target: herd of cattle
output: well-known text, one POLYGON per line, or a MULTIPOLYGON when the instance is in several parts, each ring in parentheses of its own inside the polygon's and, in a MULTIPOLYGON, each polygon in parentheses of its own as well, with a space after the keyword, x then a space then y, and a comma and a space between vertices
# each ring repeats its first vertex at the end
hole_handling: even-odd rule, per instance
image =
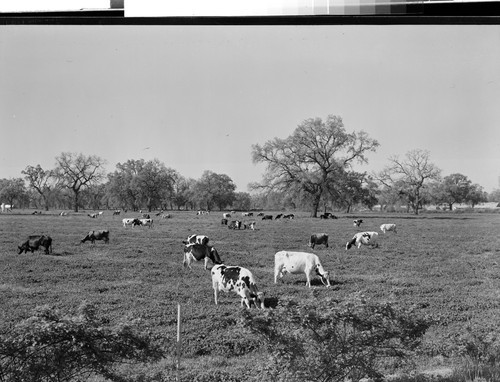
MULTIPOLYGON (((184 247, 183 266, 192 269, 191 263, 203 261, 205 270, 209 269, 208 262, 213 263, 210 269, 214 294, 215 304, 218 304, 218 296, 220 291, 228 292, 233 291, 241 297, 241 305, 250 308, 252 303, 259 308, 264 308, 264 294, 258 290, 252 271, 240 266, 228 266, 223 263, 217 250, 209 244, 209 238, 205 235, 189 235, 183 243, 184 247)), ((314 253, 290 251, 280 251, 275 254, 274 277, 274 284, 287 273, 294 274, 306 274, 306 286, 311 287, 311 279, 317 274, 323 284, 330 288, 329 272, 324 269, 318 256, 314 253)), ((45 254, 52 253, 52 238, 47 235, 31 235, 18 246, 19 253, 38 250, 43 246, 45 254)), ((378 247, 378 233, 373 231, 357 232, 346 244, 346 251, 355 245, 359 248, 364 245, 374 248, 378 247)), ((153 221, 148 214, 143 214, 141 218, 128 218, 122 219, 123 228, 139 226, 153 227, 153 221)), ((109 230, 90 230, 81 241, 82 244, 89 240, 93 244, 99 239, 109 244, 109 230)), ((315 233, 310 236, 308 246, 313 249, 318 245, 328 246, 328 233, 315 233)), ((255 230, 255 221, 244 223, 236 219, 229 224, 229 228, 235 229, 248 228, 255 230)), ((379 229, 384 233, 391 231, 397 233, 395 224, 382 224, 379 229)), ((223 213, 222 224, 227 224, 231 214, 223 213)), ((294 214, 285 215, 279 214, 275 219, 283 218, 294 219, 294 214)), ((355 227, 359 227, 363 223, 363 219, 357 219, 352 222, 355 227)), ((262 220, 272 220, 272 215, 265 215, 261 213, 256 216, 262 216, 262 220)), ((332 214, 324 214, 324 218, 337 218, 332 214)), ((253 216, 253 213, 243 213, 243 216, 253 216)))
MULTIPOLYGON (((218 296, 220 291, 227 292, 234 292, 241 297, 241 305, 250 308, 252 303, 258 308, 265 308, 263 292, 259 291, 252 273, 249 269, 239 266, 226 266, 222 261, 216 249, 208 244, 209 240, 208 235, 189 235, 185 241, 183 265, 192 270, 191 263, 204 260, 204 269, 208 270, 208 262, 212 261, 211 274, 215 304, 218 304, 218 296)), ((306 286, 311 287, 311 280, 314 275, 318 276, 323 284, 330 288, 329 272, 324 269, 318 256, 314 253, 290 251, 280 251, 275 254, 274 279, 275 285, 286 273, 295 274, 306 274, 306 286)), ((378 232, 357 232, 352 239, 346 243, 346 250, 355 245, 359 248, 364 245, 374 248, 378 247, 378 232)), ((328 248, 328 235, 324 233, 311 234, 309 245, 313 250, 316 245, 321 244, 328 248)), ((381 224, 380 229, 384 234, 389 231, 397 232, 395 224, 381 224)), ((355 227, 359 227, 363 219, 357 219, 353 221, 355 227)), ((224 213, 222 222, 227 224, 227 219, 232 215, 224 213)))

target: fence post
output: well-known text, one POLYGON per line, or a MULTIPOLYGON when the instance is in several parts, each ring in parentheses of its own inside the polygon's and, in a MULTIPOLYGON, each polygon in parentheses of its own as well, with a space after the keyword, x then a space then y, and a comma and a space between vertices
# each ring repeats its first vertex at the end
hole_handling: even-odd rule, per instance
POLYGON ((176 382, 180 382, 180 369, 181 347, 181 306, 179 302, 178 304, 177 321, 177 345, 176 354, 176 382))

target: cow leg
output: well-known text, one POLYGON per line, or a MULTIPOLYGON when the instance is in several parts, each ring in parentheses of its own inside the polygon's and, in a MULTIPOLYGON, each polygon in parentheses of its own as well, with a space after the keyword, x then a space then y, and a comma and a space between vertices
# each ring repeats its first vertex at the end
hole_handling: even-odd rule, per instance
POLYGON ((215 305, 218 305, 218 290, 219 292, 218 285, 218 284, 219 283, 215 282, 213 284, 214 293, 214 297, 215 305))
POLYGON ((277 283, 278 275, 281 279, 283 277, 282 270, 283 265, 277 265, 276 267, 275 265, 274 280, 275 285, 277 283))
POLYGON ((306 273, 305 271, 306 277, 306 287, 307 285, 310 289, 311 287, 311 277, 312 269, 306 269, 306 273))
POLYGON ((189 253, 185 253, 183 263, 183 267, 190 267, 188 268, 192 269, 191 266, 191 259, 189 255, 191 254, 189 253))

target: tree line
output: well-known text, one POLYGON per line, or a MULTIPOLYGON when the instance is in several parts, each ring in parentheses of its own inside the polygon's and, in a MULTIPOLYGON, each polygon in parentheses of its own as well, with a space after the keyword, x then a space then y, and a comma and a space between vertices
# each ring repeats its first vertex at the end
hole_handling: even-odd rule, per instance
POLYGON ((454 204, 467 203, 473 206, 488 200, 500 201, 500 189, 488 195, 480 185, 472 183, 465 174, 455 173, 442 177, 440 169, 432 162, 428 151, 418 149, 409 151, 403 159, 397 156, 389 158, 389 163, 382 171, 371 173, 355 171, 354 164, 368 164, 367 154, 377 151, 379 143, 365 132, 347 132, 340 116, 330 115, 324 121, 319 118, 305 119, 288 138, 275 138, 263 144, 252 145, 252 161, 267 165, 261 181, 249 184, 249 189, 255 193, 236 192, 236 185, 228 175, 205 171, 199 179, 187 178, 158 160, 131 159, 117 165, 113 172, 105 174, 106 161, 98 156, 64 152, 55 158, 55 168, 45 170, 39 165, 28 165, 22 172, 25 178, 0 179, 0 197, 2 201, 19 206, 48 209, 57 208, 79 210, 79 208, 96 209, 154 210, 159 209, 236 209, 240 210, 261 209, 308 209, 314 218, 322 210, 343 210, 349 213, 356 205, 370 209, 379 204, 383 210, 395 205, 404 205, 408 211, 417 214, 427 204, 442 204, 451 210, 454 204))

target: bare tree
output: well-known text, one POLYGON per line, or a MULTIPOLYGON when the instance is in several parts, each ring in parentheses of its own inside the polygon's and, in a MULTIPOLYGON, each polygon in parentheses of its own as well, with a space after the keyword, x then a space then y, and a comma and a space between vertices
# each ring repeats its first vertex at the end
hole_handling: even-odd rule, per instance
POLYGON ((44 204, 45 210, 48 211, 49 209, 49 197, 52 190, 55 184, 55 179, 53 170, 43 170, 39 164, 35 167, 30 165, 26 167, 27 168, 21 172, 25 175, 25 179, 29 182, 29 186, 37 192, 42 197, 44 204))
POLYGON ((267 163, 267 168, 261 183, 250 185, 253 189, 262 188, 278 191, 301 193, 309 196, 312 206, 312 216, 316 217, 321 200, 328 194, 332 194, 333 189, 340 186, 339 182, 346 178, 347 173, 353 173, 352 166, 354 162, 367 163, 366 152, 375 151, 379 144, 376 140, 369 138, 366 132, 359 132, 347 133, 340 116, 329 115, 324 123, 320 118, 307 119, 298 126, 292 135, 284 139, 277 138, 262 145, 252 145, 252 155, 254 163, 267 163))
POLYGON ((426 183, 432 180, 438 180, 440 177, 441 170, 435 165, 429 161, 430 152, 424 150, 416 149, 410 151, 405 155, 405 159, 400 159, 396 156, 389 159, 390 163, 382 172, 375 176, 381 183, 390 189, 395 191, 400 195, 405 197, 409 206, 411 206, 417 216, 422 206, 424 199, 426 183))
POLYGON ((71 153, 66 152, 61 154, 59 157, 56 157, 56 166, 55 173, 61 187, 67 188, 73 192, 74 199, 74 211, 78 212, 80 192, 84 189, 100 182, 104 177, 104 170, 105 160, 95 155, 87 156, 83 154, 71 153))

